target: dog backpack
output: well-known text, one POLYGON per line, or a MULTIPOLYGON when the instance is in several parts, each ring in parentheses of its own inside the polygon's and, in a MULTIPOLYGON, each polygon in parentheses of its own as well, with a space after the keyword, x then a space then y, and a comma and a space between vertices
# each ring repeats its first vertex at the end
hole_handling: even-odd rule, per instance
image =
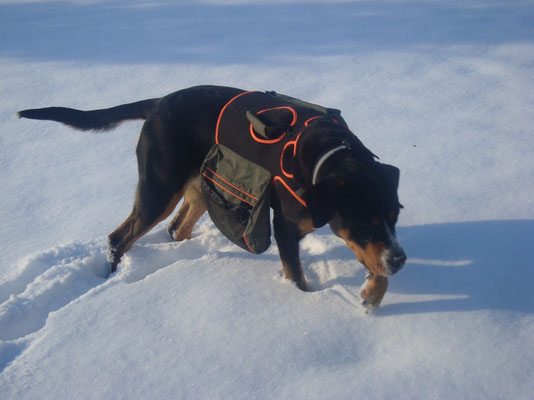
POLYGON ((215 144, 206 157, 201 168, 201 187, 206 199, 206 204, 209 215, 216 226, 227 238, 240 247, 255 254, 259 254, 267 250, 271 243, 270 212, 270 193, 272 174, 264 168, 245 159, 223 145, 215 144))
POLYGON ((290 170, 291 158, 295 155, 300 133, 313 121, 320 119, 330 121, 337 126, 346 126, 338 110, 326 108, 273 92, 243 92, 230 100, 221 110, 217 123, 214 140, 215 144, 208 154, 201 168, 201 184, 206 200, 208 212, 213 222, 226 237, 242 248, 256 254, 264 252, 270 246, 270 191, 273 184, 282 185, 292 196, 295 200, 305 207, 304 191, 296 181, 290 170))

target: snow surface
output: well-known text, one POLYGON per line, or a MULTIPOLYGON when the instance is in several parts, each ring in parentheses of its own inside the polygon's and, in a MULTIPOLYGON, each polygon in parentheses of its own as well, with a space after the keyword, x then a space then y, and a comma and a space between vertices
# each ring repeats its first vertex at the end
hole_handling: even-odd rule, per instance
POLYGON ((153 1, 0 1, 0 245, 0 398, 155 399, 529 399, 534 391, 534 280, 532 272, 534 173, 534 5, 532 1, 343 1, 337 2, 153 1), (339 109, 363 142, 385 162, 401 167, 400 197, 404 207, 397 234, 409 257, 406 267, 393 278, 380 309, 368 316, 360 306, 358 293, 366 272, 353 255, 326 227, 310 235, 301 243, 303 265, 313 292, 304 294, 282 278, 276 245, 260 256, 250 255, 225 240, 206 217, 201 220, 189 242, 171 243, 163 222, 130 249, 115 275, 105 280, 105 237, 129 214, 136 182, 135 148, 140 122, 127 123, 112 132, 95 135, 76 131, 55 123, 15 119, 19 109, 56 105, 93 109, 159 96, 185 87, 206 83, 277 91, 339 109))

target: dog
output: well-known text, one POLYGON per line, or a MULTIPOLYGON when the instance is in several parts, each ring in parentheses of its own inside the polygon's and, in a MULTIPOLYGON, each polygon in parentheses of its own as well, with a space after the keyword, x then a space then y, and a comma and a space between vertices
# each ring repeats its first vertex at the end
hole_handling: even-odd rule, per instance
POLYGON ((122 256, 134 242, 171 214, 181 199, 183 203, 167 229, 172 238, 178 241, 191 238, 194 225, 206 211, 205 199, 200 187, 200 166, 212 146, 222 140, 242 153, 254 146, 244 143, 244 138, 264 147, 246 156, 253 161, 261 156, 264 164, 275 168, 270 201, 273 212, 273 227, 285 278, 292 280, 300 290, 309 290, 299 258, 299 241, 307 234, 328 223, 335 235, 344 240, 368 272, 360 293, 363 305, 370 309, 379 305, 387 289, 388 279, 405 265, 406 255, 396 238, 395 227, 401 207, 397 193, 400 171, 396 167, 378 162, 376 156, 349 130, 339 111, 325 108, 271 92, 249 92, 235 88, 204 85, 181 90, 160 98, 150 99, 100 110, 84 111, 61 107, 52 107, 19 111, 19 117, 60 122, 80 130, 106 131, 127 120, 144 119, 136 151, 139 177, 132 212, 120 226, 108 236, 108 261, 111 273, 115 272, 122 256), (223 132, 234 132, 231 115, 237 118, 246 118, 248 132, 231 135, 223 132), (247 98, 256 99, 255 112, 248 110, 247 98), (308 115, 303 121, 294 109, 301 106, 308 115), (220 125, 226 118, 231 126, 225 128, 220 125), (270 102, 261 110, 263 101, 270 102))

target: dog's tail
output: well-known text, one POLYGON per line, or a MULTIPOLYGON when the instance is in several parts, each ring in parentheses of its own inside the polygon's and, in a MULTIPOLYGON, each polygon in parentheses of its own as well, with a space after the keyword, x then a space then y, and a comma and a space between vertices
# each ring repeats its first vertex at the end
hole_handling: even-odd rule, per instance
POLYGON ((149 99, 141 101, 117 106, 112 108, 86 111, 62 107, 51 107, 45 108, 24 110, 17 113, 20 118, 25 118, 41 120, 50 120, 63 123, 79 130, 85 130, 102 131, 112 129, 125 120, 146 119, 155 107, 160 99, 149 99))

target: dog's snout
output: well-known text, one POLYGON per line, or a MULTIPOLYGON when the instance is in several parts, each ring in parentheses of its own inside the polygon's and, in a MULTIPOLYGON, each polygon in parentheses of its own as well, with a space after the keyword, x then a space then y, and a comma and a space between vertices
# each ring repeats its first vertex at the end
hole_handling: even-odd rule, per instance
POLYGON ((393 258, 393 263, 398 266, 401 267, 404 265, 407 258, 408 257, 404 254, 397 256, 393 258))
POLYGON ((389 257, 388 261, 388 265, 392 275, 395 273, 403 267, 407 259, 407 257, 405 253, 401 250, 402 251, 396 252, 389 257))

